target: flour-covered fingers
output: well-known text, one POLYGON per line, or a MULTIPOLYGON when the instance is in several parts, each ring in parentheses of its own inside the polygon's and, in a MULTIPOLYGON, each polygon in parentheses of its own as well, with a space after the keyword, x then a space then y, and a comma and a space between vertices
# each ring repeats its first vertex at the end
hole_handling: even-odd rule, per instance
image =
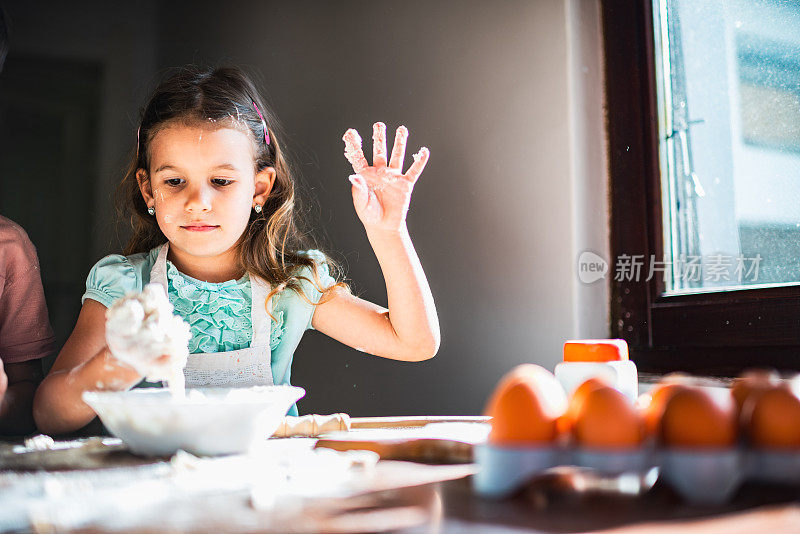
POLYGON ((415 182, 421 174, 429 158, 430 154, 428 148, 422 147, 413 157, 414 161, 408 171, 404 176, 410 181, 415 182))
POLYGON ((352 186, 352 193, 355 207, 359 210, 365 209, 369 199, 369 189, 366 182, 363 177, 362 177, 357 174, 348 176, 352 186))
POLYGON ((356 130, 351 128, 347 130, 343 136, 343 140, 345 144, 345 150, 344 155, 351 164, 355 172, 358 173, 370 166, 369 165, 364 155, 362 148, 362 139, 356 130))
POLYGON ((387 163, 386 125, 382 122, 376 122, 373 126, 373 166, 377 168, 385 167, 387 163))
POLYGON ((402 172, 402 168, 404 160, 408 136, 409 132, 405 126, 399 126, 396 131, 393 148, 389 165, 389 167, 402 172))

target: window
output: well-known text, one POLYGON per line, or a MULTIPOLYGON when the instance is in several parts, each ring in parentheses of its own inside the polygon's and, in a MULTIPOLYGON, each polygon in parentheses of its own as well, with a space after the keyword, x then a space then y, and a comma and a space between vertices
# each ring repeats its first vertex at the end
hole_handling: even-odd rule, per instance
POLYGON ((612 283, 612 336, 626 338, 639 367, 650 371, 686 370, 717 374, 734 374, 744 367, 763 366, 800 369, 800 3, 765 0, 640 0, 603 2, 611 190, 611 250, 618 267, 639 263, 639 272, 618 269, 612 283))
POLYGON ((789 283, 800 281, 800 141, 800 4, 766 0, 699 1, 695 0, 653 0, 656 87, 658 99, 658 134, 666 265, 665 280, 667 293, 789 283))

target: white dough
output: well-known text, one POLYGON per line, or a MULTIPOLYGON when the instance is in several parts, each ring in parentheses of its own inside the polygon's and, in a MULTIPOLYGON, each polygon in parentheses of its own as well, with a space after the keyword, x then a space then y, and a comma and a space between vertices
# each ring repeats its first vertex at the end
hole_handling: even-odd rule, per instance
POLYGON ((106 341, 110 350, 115 357, 133 368, 150 381, 166 380, 173 394, 183 395, 185 386, 183 371, 188 357, 188 343, 191 336, 189 325, 181 318, 173 314, 173 307, 169 301, 161 285, 150 283, 140 293, 131 293, 116 301, 106 312, 106 341), (157 361, 163 356, 167 356, 166 361, 157 361))

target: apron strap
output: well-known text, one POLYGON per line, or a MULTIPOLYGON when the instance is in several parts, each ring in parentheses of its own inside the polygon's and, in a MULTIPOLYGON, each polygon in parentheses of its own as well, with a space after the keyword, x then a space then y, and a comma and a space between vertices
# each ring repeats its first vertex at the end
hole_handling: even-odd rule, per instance
POLYGON ((267 311, 272 312, 272 301, 267 302, 266 298, 272 288, 269 283, 259 277, 251 277, 251 319, 253 331, 251 346, 256 347, 265 347, 269 348, 270 343, 271 325, 272 321, 267 311))
POLYGON ((168 293, 168 288, 166 270, 166 261, 169 247, 169 243, 166 243, 160 247, 155 263, 152 268, 150 274, 150 282, 160 284, 163 288, 166 296, 168 293))

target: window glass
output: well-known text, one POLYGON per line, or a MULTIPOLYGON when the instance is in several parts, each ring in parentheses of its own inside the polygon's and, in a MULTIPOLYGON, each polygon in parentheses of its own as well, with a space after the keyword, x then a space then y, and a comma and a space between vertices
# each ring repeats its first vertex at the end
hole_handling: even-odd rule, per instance
POLYGON ((664 280, 667 294, 796 283, 800 280, 800 2, 780 0, 654 0, 659 146, 664 222, 664 258, 651 258, 664 263, 664 280))

